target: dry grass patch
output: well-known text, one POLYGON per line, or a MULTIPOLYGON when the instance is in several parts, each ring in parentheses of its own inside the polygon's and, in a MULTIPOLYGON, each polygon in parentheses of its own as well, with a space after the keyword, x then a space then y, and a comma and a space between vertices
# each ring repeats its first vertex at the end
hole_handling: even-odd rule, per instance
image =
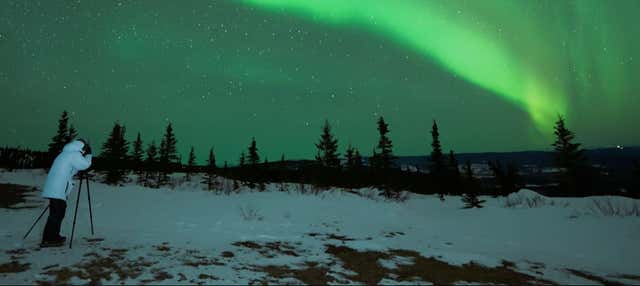
POLYGON ((102 256, 94 252, 88 253, 83 256, 90 260, 78 263, 68 267, 57 268, 53 266, 42 274, 53 276, 53 281, 37 281, 41 284, 68 284, 71 278, 76 277, 83 280, 89 280, 91 285, 97 285, 102 283, 102 281, 110 281, 115 273, 121 283, 127 279, 134 279, 138 277, 148 268, 156 263, 147 261, 143 257, 139 257, 135 260, 127 260, 123 257, 127 249, 110 249, 111 251, 108 256, 102 256))
POLYGON ((210 275, 201 273, 198 277, 198 279, 203 280, 219 280, 219 278, 215 276, 210 275))
POLYGON ((12 261, 4 264, 0 264, 0 274, 9 273, 18 273, 26 271, 30 269, 30 263, 25 263, 23 264, 18 261, 12 261))
POLYGON ((241 242, 236 242, 231 245, 233 245, 239 247, 243 247, 253 249, 258 249, 262 248, 262 246, 252 241, 243 241, 241 242))
POLYGON ((353 275, 345 275, 345 277, 356 282, 368 284, 379 284, 382 279, 387 278, 400 282, 413 282, 417 279, 439 285, 450 285, 457 282, 472 282, 515 285, 527 285, 554 284, 552 282, 514 271, 514 264, 506 261, 500 266, 492 268, 472 262, 458 266, 452 265, 434 258, 427 258, 414 251, 406 250, 392 250, 387 253, 376 251, 360 251, 344 246, 327 245, 326 253, 331 254, 341 260, 344 268, 357 273, 353 275), (379 259, 391 259, 397 256, 410 258, 414 264, 398 264, 396 269, 389 269, 384 267, 379 263, 379 259))
POLYGON ((327 285, 328 283, 336 281, 334 277, 328 275, 329 271, 328 267, 320 267, 318 263, 314 262, 306 262, 303 268, 299 269, 293 269, 285 265, 281 266, 272 265, 266 266, 253 266, 253 271, 257 271, 267 273, 271 279, 262 282, 271 282, 277 284, 279 283, 278 279, 294 278, 308 285, 327 285))

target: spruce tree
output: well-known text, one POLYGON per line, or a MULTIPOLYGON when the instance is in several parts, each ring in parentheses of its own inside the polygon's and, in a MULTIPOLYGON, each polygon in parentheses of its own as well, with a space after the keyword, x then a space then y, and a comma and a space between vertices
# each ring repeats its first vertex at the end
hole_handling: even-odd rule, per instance
MULTIPOLYGON (((216 160, 214 150, 215 149, 211 148, 208 156, 206 170, 205 176, 203 181, 207 186, 207 190, 211 190, 214 189, 215 185, 215 180, 216 160)), ((225 162, 225 170, 226 168, 226 160, 225 162)))
POLYGON ((505 168, 499 161, 491 162, 490 160, 489 165, 490 169, 493 171, 498 189, 494 196, 507 196, 512 193, 517 192, 519 189, 518 183, 519 179, 517 167, 512 163, 508 163, 505 168))
POLYGON ((174 165, 178 162, 177 144, 177 140, 173 130, 172 124, 168 123, 164 136, 161 142, 159 153, 159 162, 161 170, 160 183, 162 185, 169 183, 169 176, 172 172, 175 167, 174 165))
POLYGON ((349 145, 345 152, 346 164, 346 168, 347 170, 351 170, 354 169, 355 164, 354 160, 355 152, 354 148, 350 145, 349 145))
POLYGON ((78 135, 77 131, 73 124, 71 124, 67 135, 66 141, 67 143, 73 141, 78 135))
POLYGON ((138 176, 138 180, 140 181, 143 173, 143 158, 144 152, 143 147, 143 143, 141 139, 141 135, 139 131, 136 138, 136 139, 134 143, 132 153, 130 157, 131 157, 132 164, 135 171, 138 176))
POLYGON ((377 147, 376 146, 378 152, 374 151, 374 168, 387 169, 393 167, 393 161, 396 157, 392 154, 392 142, 388 136, 389 131, 388 124, 385 122, 383 117, 381 116, 377 123, 377 128, 380 136, 379 141, 377 147))
POLYGON ((554 161, 555 165, 561 168, 563 172, 560 178, 561 182, 561 188, 570 193, 576 193, 578 190, 578 174, 580 170, 586 167, 586 159, 579 143, 572 143, 575 138, 575 134, 566 127, 564 118, 560 115, 554 126, 554 132, 556 139, 552 145, 554 148, 554 161))
POLYGON ((246 163, 246 156, 244 151, 242 152, 241 153, 239 161, 239 165, 240 167, 244 167, 246 163))
POLYGON ((464 171, 464 175, 466 179, 471 180, 475 179, 474 178, 474 176, 470 161, 467 160, 465 163, 464 171))
POLYGON ((157 175, 158 165, 158 149, 154 140, 149 145, 146 154, 146 158, 144 163, 145 167, 145 177, 144 184, 145 186, 158 187, 158 179, 157 175))
POLYGON ((116 122, 107 140, 103 145, 103 149, 101 157, 104 161, 104 166, 106 167, 107 171, 105 178, 105 183, 110 184, 118 184, 125 180, 125 176, 127 171, 128 147, 128 143, 125 137, 126 128, 122 125, 116 122))
POLYGON ((260 161, 258 150, 256 143, 255 138, 252 138, 252 141, 248 149, 248 163, 253 167, 257 166, 257 165, 260 161))
POLYGON ((60 118, 58 122, 58 128, 56 134, 52 139, 52 141, 48 146, 48 151, 49 155, 53 157, 60 153, 67 142, 69 134, 68 123, 69 119, 67 111, 63 111, 60 118))
POLYGON ((322 133, 319 142, 315 144, 317 151, 318 155, 316 156, 316 160, 321 166, 333 168, 337 168, 340 166, 339 155, 337 152, 338 146, 338 141, 331 132, 331 128, 328 120, 325 120, 324 124, 322 128, 322 133))
POLYGON ((559 167, 564 168, 569 173, 573 172, 584 163, 585 159, 583 152, 584 152, 580 147, 581 144, 572 142, 575 138, 575 134, 566 127, 564 118, 561 115, 555 123, 554 132, 556 139, 552 145, 555 151, 554 158, 555 164, 559 167))
POLYGON ((363 162, 362 157, 359 151, 360 150, 355 149, 355 152, 353 160, 354 168, 358 169, 362 167, 363 166, 363 162))
POLYGON ((191 176, 195 166, 195 162, 196 158, 195 155, 194 148, 192 145, 189 154, 189 156, 186 171, 186 180, 189 181, 191 180, 191 176))
POLYGON ((431 129, 432 141, 432 151, 430 156, 431 162, 430 170, 432 174, 437 175, 442 175, 444 170, 444 158, 439 138, 439 133, 437 124, 435 120, 433 120, 432 131, 431 129))
POLYGON ((467 209, 470 208, 480 208, 484 207, 481 204, 487 201, 483 200, 480 200, 477 195, 477 193, 474 188, 468 192, 464 194, 463 195, 461 199, 465 205, 463 208, 467 209))
POLYGON ((464 208, 481 208, 484 206, 480 205, 486 201, 484 200, 479 200, 477 196, 478 196, 478 187, 475 183, 475 180, 471 166, 471 163, 467 160, 464 167, 464 177, 466 180, 465 191, 462 197, 462 201, 466 204, 464 208))

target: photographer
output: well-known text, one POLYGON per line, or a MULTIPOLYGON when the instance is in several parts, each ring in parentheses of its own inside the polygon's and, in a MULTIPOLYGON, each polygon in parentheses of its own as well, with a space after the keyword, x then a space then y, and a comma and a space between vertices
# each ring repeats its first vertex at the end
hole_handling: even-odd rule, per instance
POLYGON ((75 174, 79 171, 86 170, 91 166, 92 158, 92 153, 91 148, 82 138, 71 142, 66 145, 61 153, 56 157, 48 174, 43 190, 42 197, 49 199, 49 216, 43 233, 41 247, 61 246, 67 238, 59 234, 62 222, 64 218, 66 210, 66 199, 73 189, 74 185, 72 180, 75 174))

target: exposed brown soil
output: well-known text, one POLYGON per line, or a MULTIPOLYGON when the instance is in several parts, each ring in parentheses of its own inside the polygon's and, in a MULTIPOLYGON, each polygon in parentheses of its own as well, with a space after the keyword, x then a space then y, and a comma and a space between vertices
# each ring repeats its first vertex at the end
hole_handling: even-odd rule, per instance
POLYGON ((223 251, 221 254, 221 256, 227 258, 231 258, 235 256, 233 252, 229 251, 223 251))
POLYGON ((106 249, 111 251, 108 256, 102 256, 94 252, 85 254, 84 257, 89 258, 90 260, 78 263, 68 267, 57 268, 57 266, 53 266, 41 274, 52 276, 53 281, 38 281, 39 284, 68 284, 71 278, 76 277, 83 280, 89 280, 91 285, 97 285, 112 279, 114 273, 121 282, 127 279, 134 279, 140 276, 144 271, 156 262, 145 261, 141 256, 136 260, 126 260, 123 255, 128 251, 125 249, 106 249))
POLYGON ((266 266, 253 266, 252 270, 267 273, 271 279, 268 281, 259 281, 262 282, 279 284, 279 280, 271 280, 275 279, 294 278, 308 285, 327 285, 328 283, 336 281, 334 277, 328 275, 329 269, 326 267, 319 267, 317 262, 306 262, 302 269, 293 269, 285 265, 281 266, 272 265, 266 266))
POLYGON ((260 249, 262 246, 254 242, 250 241, 243 241, 241 242, 236 242, 231 245, 233 245, 239 247, 244 247, 252 249, 260 249))
POLYGON ((34 187, 12 184, 0 184, 0 208, 14 209, 37 208, 41 207, 38 204, 34 205, 28 205, 17 207, 16 205, 27 202, 26 198, 32 196, 30 193, 39 191, 34 187))
MULTIPOLYGON (((271 250, 277 253, 290 256, 298 257, 299 255, 294 251, 295 247, 289 245, 285 242, 281 242, 279 241, 277 242, 270 242, 264 245, 265 247, 266 248, 271 250)), ((262 254, 265 255, 265 253, 262 254)))
POLYGON ((18 273, 26 271, 30 269, 30 263, 25 263, 23 264, 18 261, 15 261, 15 260, 8 263, 2 264, 0 264, 0 274, 5 273, 18 273))
POLYGON ((218 277, 206 274, 200 274, 198 277, 198 279, 203 280, 219 280, 219 278, 218 277))
POLYGON ((6 254, 11 255, 22 255, 27 254, 30 252, 26 249, 22 248, 17 248, 19 249, 14 249, 5 251, 6 254))
POLYGON ((172 275, 164 271, 157 269, 152 270, 152 271, 154 275, 152 279, 146 279, 141 281, 141 283, 160 282, 168 279, 172 279, 173 277, 172 275))
POLYGON ((345 275, 349 279, 360 283, 373 284, 379 284, 383 278, 389 278, 393 275, 393 280, 400 282, 414 282, 418 279, 438 285, 449 285, 461 281, 497 284, 522 285, 554 284, 553 282, 541 279, 525 274, 517 272, 513 269, 514 265, 508 262, 503 262, 503 265, 494 268, 488 267, 472 262, 460 266, 452 265, 434 258, 427 258, 414 251, 406 250, 392 250, 387 253, 376 251, 360 251, 344 246, 327 245, 326 252, 333 255, 341 260, 344 268, 353 271, 356 275, 345 275), (413 264, 398 264, 396 269, 388 269, 381 266, 378 259, 391 259, 397 256, 413 259, 413 264))
POLYGON ((586 271, 582 271, 574 269, 567 269, 567 271, 576 276, 581 277, 588 280, 601 283, 604 285, 612 285, 616 286, 620 285, 624 285, 625 284, 609 280, 602 277, 597 276, 591 273, 586 271))
POLYGON ((239 247, 243 247, 256 250, 262 255, 267 258, 273 258, 279 255, 285 255, 297 257, 300 255, 296 251, 295 247, 291 246, 286 242, 279 242, 281 241, 273 242, 269 242, 263 245, 257 243, 252 241, 234 242, 232 245, 239 247))

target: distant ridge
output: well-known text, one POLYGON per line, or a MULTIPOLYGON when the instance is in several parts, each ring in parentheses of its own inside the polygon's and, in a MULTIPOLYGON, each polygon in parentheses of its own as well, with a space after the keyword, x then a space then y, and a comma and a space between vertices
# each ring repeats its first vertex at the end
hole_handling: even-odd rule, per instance
MULTIPOLYGON (((463 164, 467 161, 474 163, 484 163, 491 161, 499 160, 502 162, 514 162, 517 166, 528 165, 536 165, 539 167, 547 167, 552 165, 553 161, 553 151, 518 151, 516 152, 495 152, 473 153, 461 153, 456 155, 459 164, 463 164)), ((632 146, 634 147, 614 148, 607 148, 585 149, 585 154, 588 158, 590 164, 598 164, 603 165, 612 170, 623 171, 631 169, 633 160, 636 159, 640 160, 640 146, 632 146)), ((397 158, 396 165, 412 165, 422 169, 427 167, 428 163, 427 155, 421 156, 401 156, 397 158)))

